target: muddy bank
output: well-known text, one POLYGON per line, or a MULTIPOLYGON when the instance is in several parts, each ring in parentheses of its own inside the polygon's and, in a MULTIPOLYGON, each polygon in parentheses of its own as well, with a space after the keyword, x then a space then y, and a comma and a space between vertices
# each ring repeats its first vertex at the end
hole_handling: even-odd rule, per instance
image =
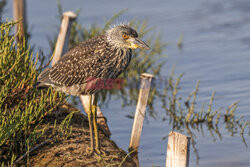
POLYGON ((24 160, 19 162, 18 166, 26 166, 27 162, 30 166, 45 167, 58 167, 56 166, 75 167, 92 167, 115 166, 134 167, 135 165, 132 160, 125 151, 121 149, 116 145, 114 141, 110 140, 108 136, 103 133, 101 127, 99 127, 99 133, 101 144, 102 149, 106 155, 97 155, 95 154, 91 156, 86 153, 86 148, 90 145, 88 123, 86 116, 85 116, 79 112, 75 113, 72 118, 70 124, 72 127, 72 131, 68 135, 66 139, 62 136, 57 138, 53 132, 54 120, 56 119, 58 123, 62 121, 68 114, 70 112, 78 110, 69 105, 64 105, 54 114, 49 115, 45 117, 44 124, 50 127, 48 129, 45 133, 44 138, 39 142, 41 143, 49 139, 49 142, 41 146, 30 154, 28 161, 24 160))

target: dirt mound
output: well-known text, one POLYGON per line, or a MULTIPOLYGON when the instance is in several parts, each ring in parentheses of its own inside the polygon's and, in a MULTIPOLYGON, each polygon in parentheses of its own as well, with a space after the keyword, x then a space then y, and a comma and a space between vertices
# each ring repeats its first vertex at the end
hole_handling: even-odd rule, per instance
MULTIPOLYGON (((89 156, 86 152, 87 147, 90 145, 89 132, 87 118, 82 114, 78 113, 74 114, 71 121, 72 131, 67 139, 62 140, 58 141, 51 141, 40 147, 29 155, 29 166, 40 167, 74 167, 96 167, 94 166, 100 167, 107 166, 118 167, 116 166, 132 167, 136 166, 131 159, 124 150, 120 149, 114 142, 104 135, 103 131, 99 127, 99 133, 101 145, 102 150, 104 151, 106 155, 95 155, 89 156)), ((67 106, 65 111, 65 105, 57 115, 57 120, 63 120, 68 114, 68 108, 72 111, 72 107, 67 106)), ((54 118, 52 116, 48 116, 45 122, 53 122, 54 118)), ((48 130, 47 134, 52 132, 48 130)), ((48 140, 48 138, 40 142, 48 140)), ((21 162, 26 165, 26 162, 21 162)), ((19 164, 18 166, 23 166, 19 164)), ((52 125, 50 129, 52 129, 52 125)))

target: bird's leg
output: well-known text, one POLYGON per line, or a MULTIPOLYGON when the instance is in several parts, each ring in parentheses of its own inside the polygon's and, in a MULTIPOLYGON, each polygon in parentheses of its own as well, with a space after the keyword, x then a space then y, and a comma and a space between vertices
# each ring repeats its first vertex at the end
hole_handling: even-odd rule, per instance
POLYGON ((93 115, 93 124, 94 128, 95 142, 95 150, 97 154, 101 154, 100 148, 99 137, 98 129, 97 124, 97 101, 98 97, 96 94, 94 97, 92 109, 93 115))
POLYGON ((92 154, 94 150, 94 145, 93 130, 93 124, 92 119, 93 121, 92 105, 92 95, 90 95, 89 109, 87 113, 88 113, 89 128, 90 138, 90 146, 87 151, 89 154, 92 154))

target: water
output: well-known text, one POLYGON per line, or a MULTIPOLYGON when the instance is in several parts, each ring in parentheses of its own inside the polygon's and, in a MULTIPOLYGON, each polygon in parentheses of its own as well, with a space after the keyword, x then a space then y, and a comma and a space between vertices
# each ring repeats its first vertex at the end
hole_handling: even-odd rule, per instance
MULTIPOLYGON (((212 91, 216 90, 215 103, 215 107, 225 107, 240 99, 240 104, 235 115, 238 117, 242 115, 249 120, 250 116, 249 108, 250 106, 250 79, 249 75, 250 67, 250 1, 242 0, 181 0, 177 1, 155 0, 134 1, 130 0, 124 1, 111 0, 106 3, 99 1, 88 1, 76 0, 72 1, 62 0, 64 10, 75 10, 80 8, 81 12, 78 20, 84 25, 89 26, 89 24, 95 21, 100 24, 104 24, 103 18, 109 18, 115 13, 123 9, 129 8, 128 12, 119 19, 119 21, 129 20, 135 17, 140 20, 147 19, 150 25, 155 25, 157 33, 159 31, 163 32, 162 40, 171 43, 165 50, 168 56, 167 63, 162 70, 162 75, 168 75, 173 64, 176 64, 176 73, 186 72, 182 81, 180 95, 185 98, 194 88, 197 80, 201 81, 197 104, 208 102, 212 91), (176 46, 176 43, 181 34, 183 34, 183 49, 179 50, 176 46)), ((218 137, 214 140, 210 135, 208 130, 204 129, 205 136, 195 132, 198 151, 200 157, 199 166, 211 167, 250 166, 250 151, 244 145, 239 135, 232 137, 222 126, 221 131, 223 136, 221 141, 218 137)), ((141 146, 139 150, 139 157, 141 166, 164 166, 166 154, 167 141, 161 139, 168 134, 171 128, 166 120, 164 123, 161 118, 166 112, 159 107, 156 108, 158 115, 156 119, 148 118, 143 129, 141 140, 141 146)), ((42 48, 46 53, 50 53, 47 38, 57 33, 58 20, 54 17, 57 13, 56 1, 48 0, 41 1, 35 0, 27 0, 28 10, 28 22, 30 23, 32 35, 31 42, 42 48)), ((121 108, 120 100, 112 100, 109 104, 109 108, 103 108, 103 112, 107 117, 112 133, 112 139, 122 148, 126 150, 128 146, 132 124, 132 120, 124 116, 133 113, 135 106, 121 108)), ((191 146, 190 167, 197 166, 195 154, 191 146)), ((12 18, 12 5, 10 1, 6 8, 6 17, 12 18)), ((249 136, 245 134, 247 144, 250 144, 249 136)))

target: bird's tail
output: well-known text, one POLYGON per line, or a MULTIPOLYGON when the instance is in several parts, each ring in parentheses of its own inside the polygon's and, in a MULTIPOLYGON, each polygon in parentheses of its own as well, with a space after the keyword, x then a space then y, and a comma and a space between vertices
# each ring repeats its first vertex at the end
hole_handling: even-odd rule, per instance
POLYGON ((49 72, 50 68, 48 68, 46 69, 40 73, 39 77, 38 75, 38 80, 36 84, 34 84, 34 88, 35 87, 38 89, 42 89, 48 87, 51 83, 51 82, 49 78, 49 72))
POLYGON ((44 89, 48 87, 49 86, 42 82, 37 82, 37 83, 32 86, 35 87, 38 89, 44 89))

